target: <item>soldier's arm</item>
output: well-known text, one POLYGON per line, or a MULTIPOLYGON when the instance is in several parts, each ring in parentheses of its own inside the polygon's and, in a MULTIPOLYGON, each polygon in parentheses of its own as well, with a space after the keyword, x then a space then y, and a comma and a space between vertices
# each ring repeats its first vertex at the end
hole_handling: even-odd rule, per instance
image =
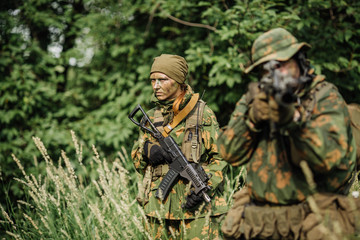
POLYGON ((248 110, 248 105, 246 100, 247 96, 243 95, 241 99, 237 103, 234 111, 231 116, 230 120, 226 128, 221 132, 217 142, 218 148, 221 155, 225 160, 235 166, 243 165, 249 160, 253 152, 254 148, 255 141, 257 141, 257 136, 261 131, 255 128, 255 127, 248 118, 247 114, 248 110))
POLYGON ((345 103, 339 92, 332 88, 328 93, 318 100, 310 120, 306 122, 294 124, 290 128, 291 153, 293 162, 298 165, 301 160, 306 160, 313 171, 321 173, 328 172, 334 169, 338 169, 346 171, 355 164, 350 165, 355 161, 354 146, 354 142, 350 130, 350 125, 349 114, 345 103))
POLYGON ((145 158, 144 160, 143 152, 144 144, 147 138, 147 134, 140 131, 139 137, 137 141, 134 144, 131 153, 131 157, 133 160, 134 165, 136 169, 139 173, 144 174, 144 171, 148 163, 147 162, 145 158))

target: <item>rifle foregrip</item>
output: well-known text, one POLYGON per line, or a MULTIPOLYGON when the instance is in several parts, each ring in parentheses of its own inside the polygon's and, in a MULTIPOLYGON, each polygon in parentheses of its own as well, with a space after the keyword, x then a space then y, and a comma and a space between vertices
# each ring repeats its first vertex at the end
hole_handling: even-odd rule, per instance
POLYGON ((174 183, 178 178, 180 175, 180 173, 172 169, 169 169, 169 170, 161 182, 155 194, 156 197, 162 200, 164 200, 168 195, 174 183))

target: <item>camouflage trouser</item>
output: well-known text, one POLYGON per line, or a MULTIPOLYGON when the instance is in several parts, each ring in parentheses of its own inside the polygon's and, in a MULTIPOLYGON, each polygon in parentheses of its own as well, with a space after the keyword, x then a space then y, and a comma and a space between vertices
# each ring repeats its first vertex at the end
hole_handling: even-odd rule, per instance
POLYGON ((164 219, 160 222, 157 218, 152 217, 148 217, 150 225, 149 234, 155 239, 186 239, 201 240, 206 239, 213 240, 222 239, 220 233, 220 223, 222 218, 220 215, 215 217, 210 217, 210 219, 202 218, 195 219, 175 220, 164 219))

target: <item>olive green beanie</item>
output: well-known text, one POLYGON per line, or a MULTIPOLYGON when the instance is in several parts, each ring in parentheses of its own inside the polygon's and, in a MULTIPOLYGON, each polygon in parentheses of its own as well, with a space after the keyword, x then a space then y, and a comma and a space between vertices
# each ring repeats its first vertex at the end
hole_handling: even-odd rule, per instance
POLYGON ((186 60, 182 57, 177 55, 163 54, 161 56, 155 57, 152 65, 150 75, 155 72, 160 72, 166 75, 180 84, 182 84, 185 82, 188 71, 188 66, 186 60))

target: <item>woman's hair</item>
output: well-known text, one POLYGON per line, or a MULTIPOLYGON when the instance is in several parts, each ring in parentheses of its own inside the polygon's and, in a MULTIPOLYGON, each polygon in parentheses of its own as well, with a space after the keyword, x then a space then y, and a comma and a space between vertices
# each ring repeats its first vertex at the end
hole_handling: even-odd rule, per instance
POLYGON ((183 83, 181 84, 179 84, 182 91, 180 95, 176 98, 173 104, 173 111, 175 115, 179 112, 179 108, 181 103, 182 103, 184 95, 185 95, 187 89, 187 85, 183 83))

